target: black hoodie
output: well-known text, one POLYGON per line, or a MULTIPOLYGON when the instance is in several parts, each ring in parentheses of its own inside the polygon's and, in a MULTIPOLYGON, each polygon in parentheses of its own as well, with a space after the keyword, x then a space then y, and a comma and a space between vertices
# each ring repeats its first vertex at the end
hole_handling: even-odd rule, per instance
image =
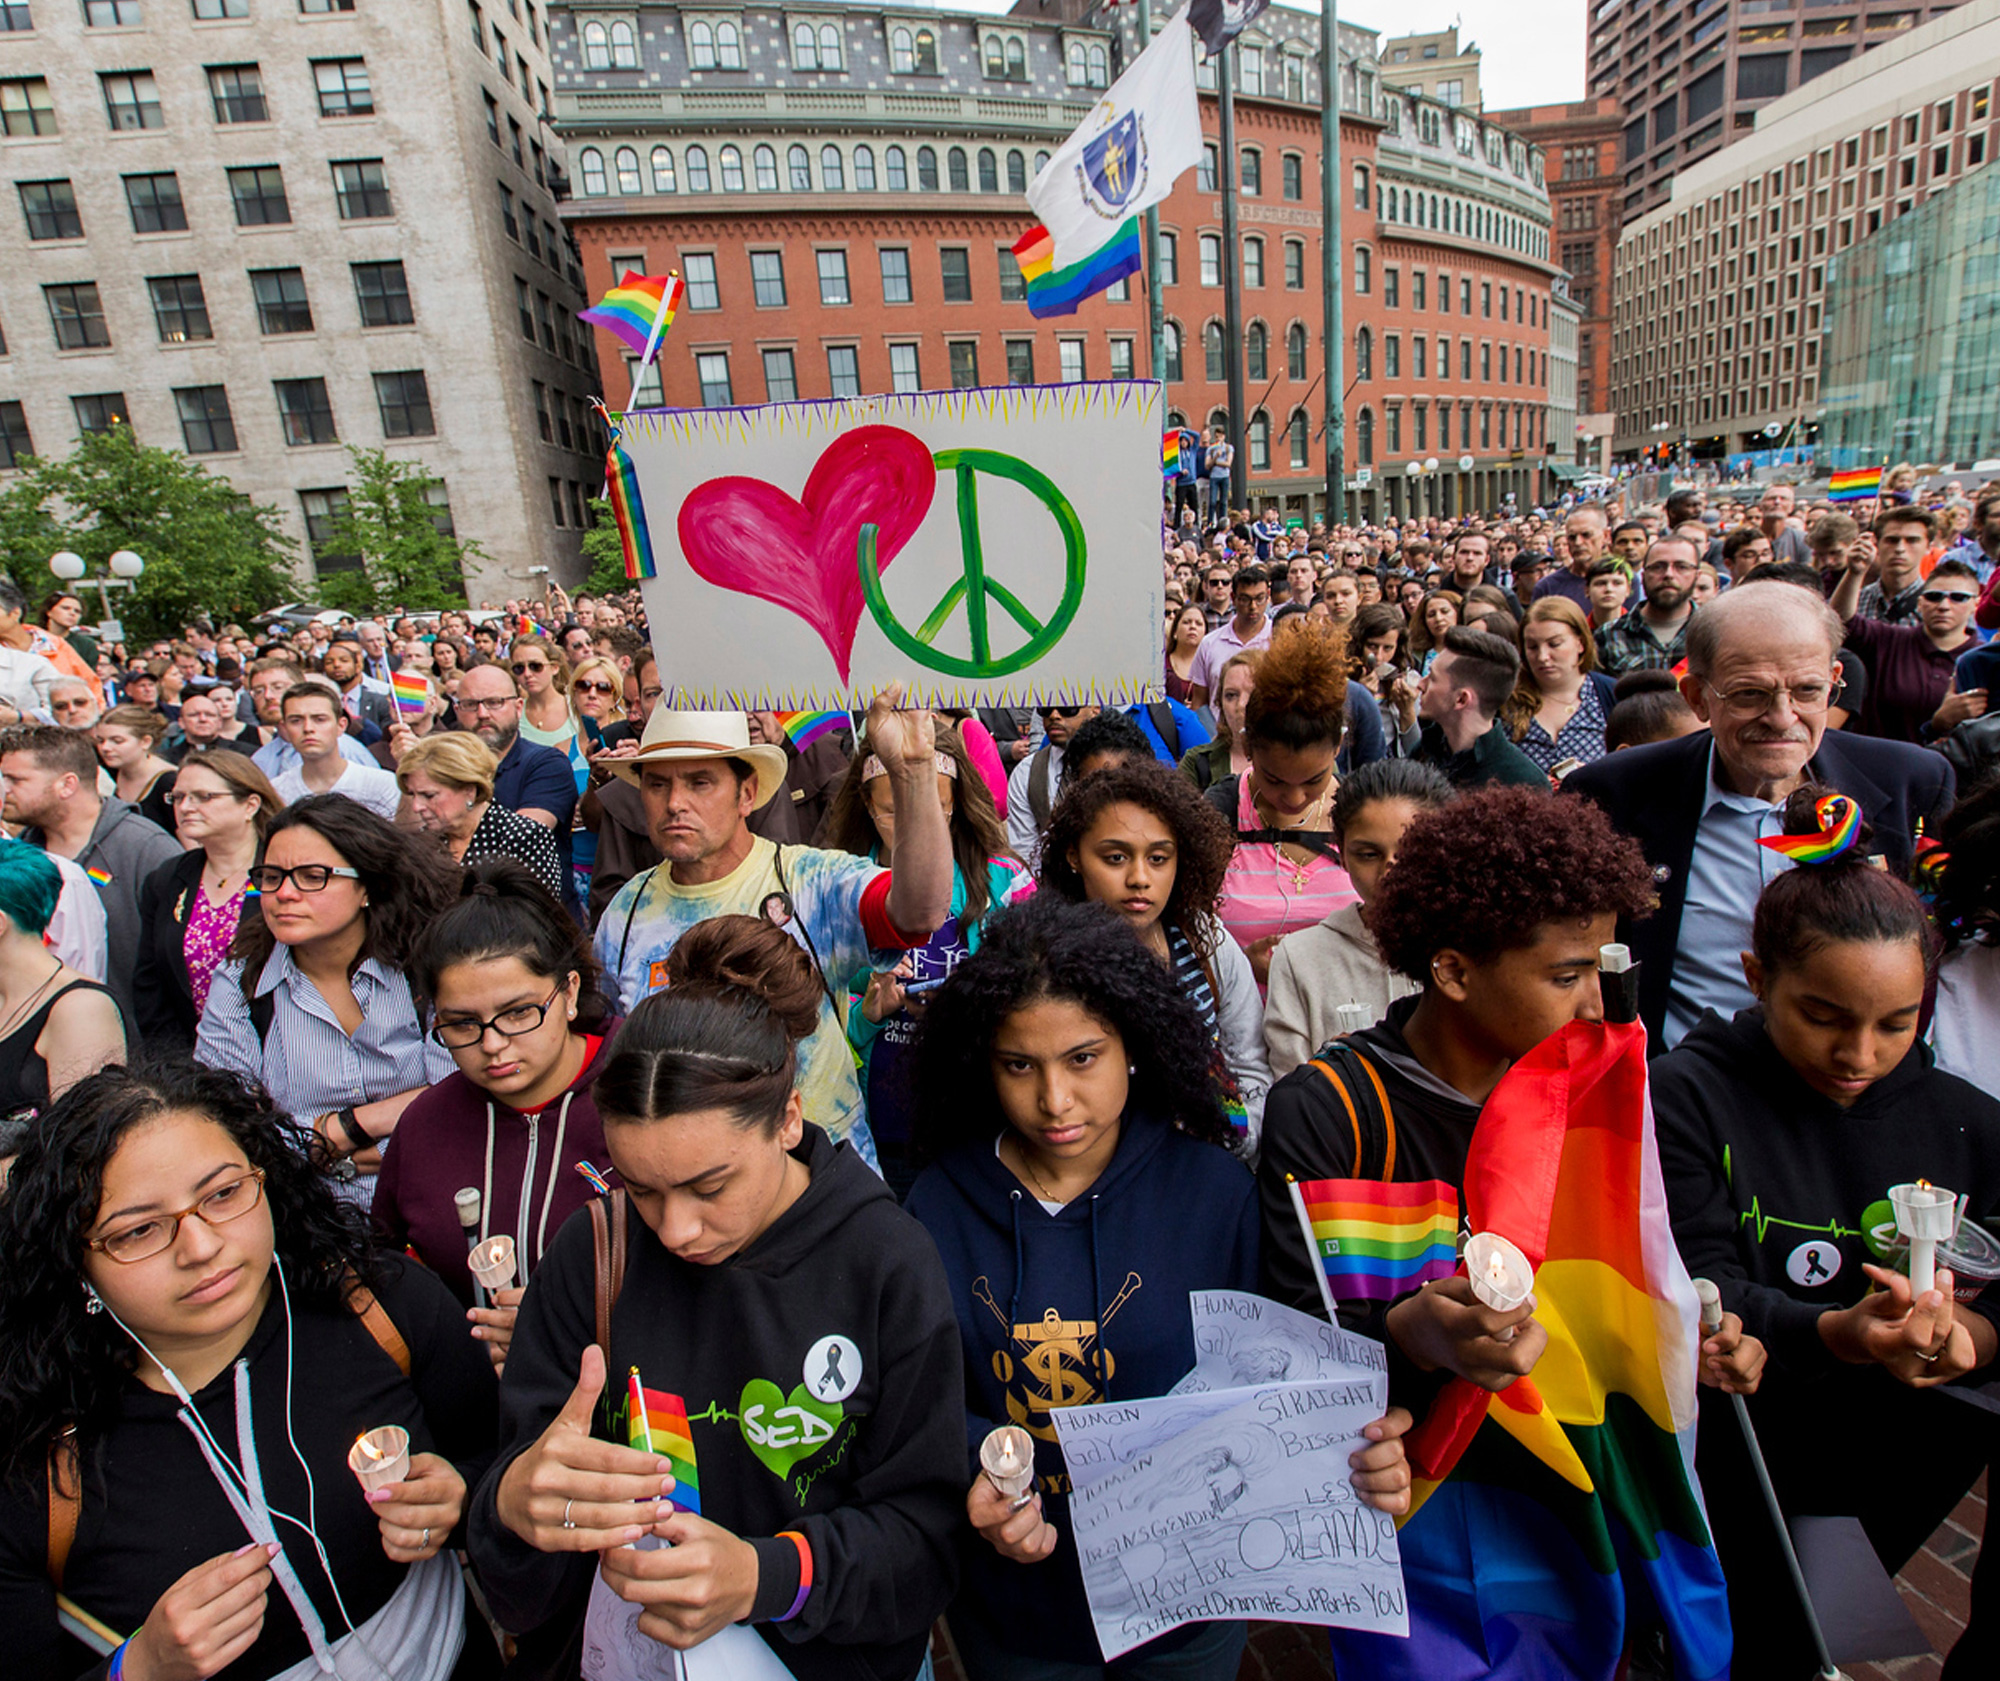
MULTIPOLYGON (((635 1364, 646 1388, 682 1396, 693 1432, 703 1516, 753 1545, 760 1579, 750 1619, 799 1681, 908 1681, 922 1662, 930 1627, 950 1598, 965 1488, 961 1358, 951 1305, 934 1247, 852 1149, 809 1125, 795 1155, 811 1170, 810 1186, 756 1242, 717 1266, 677 1260, 628 1209, 628 1272, 613 1316, 608 1381, 621 1386, 635 1364), (807 1385, 826 1377, 827 1337, 844 1337, 846 1394, 827 1401, 807 1385), (799 1589, 799 1558, 785 1531, 801 1533, 813 1551, 812 1587, 799 1616, 779 1624, 799 1589)), ((536 1631, 533 1666, 571 1675, 596 1555, 540 1554, 500 1523, 495 1505, 501 1474, 544 1430, 574 1390, 581 1352, 595 1337, 593 1238, 587 1209, 566 1221, 529 1284, 510 1349, 501 1396, 501 1455, 471 1503, 470 1544, 496 1617, 514 1632, 536 1631)))
MULTIPOLYGON (((2000 1104, 1965 1081, 1935 1069, 1929 1047, 1916 1043, 1898 1066, 1846 1108, 1817 1092, 1787 1063, 1766 1034, 1761 1010, 1749 1009, 1727 1022, 1711 1011, 1650 1071, 1661 1158, 1676 1241, 1689 1270, 1718 1284, 1725 1307, 1741 1315, 1749 1333, 1764 1341, 1779 1372, 1804 1378, 1831 1373, 1838 1364, 1817 1333, 1823 1311, 1850 1306, 1870 1290, 1863 1263, 1885 1264, 1884 1243, 1896 1243, 1887 1189, 1922 1177, 1970 1196, 1967 1218, 1991 1227, 2000 1214, 2000 1104)), ((2000 1286, 1990 1286, 1969 1307, 2000 1323, 2000 1286)))

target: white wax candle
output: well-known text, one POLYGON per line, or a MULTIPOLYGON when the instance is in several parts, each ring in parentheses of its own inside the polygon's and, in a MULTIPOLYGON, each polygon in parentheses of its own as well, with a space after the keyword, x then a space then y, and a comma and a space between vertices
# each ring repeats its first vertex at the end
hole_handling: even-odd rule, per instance
POLYGON ((1891 1187, 1889 1193, 1898 1233, 1910 1243, 1909 1272, 1913 1300, 1936 1288, 1935 1255, 1937 1242, 1950 1239, 1957 1219, 1957 1194, 1921 1180, 1891 1187))

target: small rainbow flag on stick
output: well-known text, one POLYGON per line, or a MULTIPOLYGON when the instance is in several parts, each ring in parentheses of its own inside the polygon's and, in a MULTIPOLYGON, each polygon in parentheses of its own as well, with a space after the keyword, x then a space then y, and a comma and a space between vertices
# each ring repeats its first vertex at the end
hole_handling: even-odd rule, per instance
POLYGON ((391 687, 399 714, 406 717, 422 716, 428 706, 429 688, 427 679, 413 672, 396 671, 391 674, 391 687))
POLYGON ((1074 314, 1082 301, 1140 270, 1142 261, 1139 217, 1129 218, 1110 240, 1079 262, 1061 270, 1054 267, 1055 241, 1044 225, 1036 224, 1011 247, 1026 285, 1026 302, 1036 319, 1074 314))
POLYGON ((1320 1259, 1322 1293, 1331 1319, 1337 1317, 1336 1300, 1389 1301, 1428 1282, 1452 1276, 1457 1266, 1458 1199, 1455 1188, 1444 1181, 1394 1182, 1341 1179, 1288 1184, 1307 1246, 1320 1259))
POLYGON ((1873 468, 1836 472, 1831 476, 1829 498, 1833 502, 1866 500, 1878 496, 1884 471, 1881 466, 1873 468))
POLYGON ((595 306, 579 313, 579 319, 610 331, 639 355, 639 373, 655 358, 659 344, 672 323, 684 292, 684 284, 676 272, 663 277, 648 277, 635 271, 624 274, 616 285, 595 306))
POLYGON ((812 743, 835 729, 852 727, 852 719, 848 713, 836 711, 795 711, 776 713, 779 724, 795 747, 802 751, 812 743))
POLYGON ((643 1388, 638 1367, 630 1368, 628 1383, 628 1445, 670 1460, 676 1487, 669 1498, 678 1508, 699 1516, 701 1510, 695 1452, 684 1401, 679 1396, 643 1388))

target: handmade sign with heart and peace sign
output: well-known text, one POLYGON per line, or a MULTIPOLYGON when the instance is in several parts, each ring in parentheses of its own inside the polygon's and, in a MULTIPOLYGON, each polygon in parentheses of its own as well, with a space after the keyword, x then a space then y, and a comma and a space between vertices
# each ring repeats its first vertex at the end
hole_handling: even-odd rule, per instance
POLYGON ((652 548, 642 588, 668 683, 688 706, 790 710, 860 706, 893 680, 909 684, 913 698, 937 705, 1033 705, 1056 699, 1126 705, 1157 696, 1162 679, 1159 454, 1160 388, 1150 382, 942 392, 725 410, 644 412, 623 417, 619 440, 638 513, 627 536, 652 548))

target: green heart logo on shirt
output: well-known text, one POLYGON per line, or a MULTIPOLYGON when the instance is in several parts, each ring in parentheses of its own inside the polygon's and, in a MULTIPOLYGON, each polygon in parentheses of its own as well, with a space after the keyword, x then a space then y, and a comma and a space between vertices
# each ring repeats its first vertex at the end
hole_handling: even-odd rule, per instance
POLYGON ((752 1453, 775 1475, 785 1479, 792 1467, 816 1453, 831 1440, 844 1414, 839 1402, 821 1403, 802 1385, 794 1387, 788 1397, 773 1382, 759 1378, 744 1384, 739 1403, 740 1429, 752 1453))

